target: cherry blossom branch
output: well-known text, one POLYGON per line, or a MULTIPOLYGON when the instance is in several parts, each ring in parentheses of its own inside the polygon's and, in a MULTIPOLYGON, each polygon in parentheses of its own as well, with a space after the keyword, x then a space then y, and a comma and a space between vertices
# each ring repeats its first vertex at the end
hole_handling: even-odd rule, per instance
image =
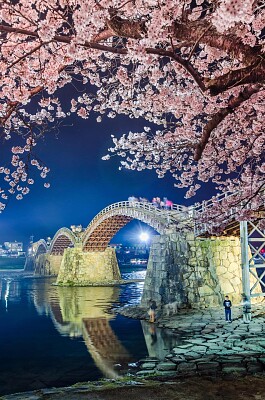
MULTIPOLYGON (((15 110, 20 104, 19 102, 9 102, 8 105, 8 109, 4 117, 0 117, 0 125, 4 126, 4 125, 6 122, 10 117, 15 110)), ((38 86, 30 90, 29 98, 30 97, 32 97, 44 90, 44 86, 38 86)), ((65 66, 63 66, 57 71, 62 72, 65 68, 65 66)))
POLYGON ((8 70, 18 63, 23 60, 30 55, 36 52, 37 51, 46 44, 50 43, 48 42, 43 42, 41 43, 37 46, 35 47, 30 51, 26 53, 11 64, 6 67, 7 71, 8 70))
MULTIPOLYGON (((106 51, 119 54, 127 54, 127 50, 104 45, 96 44, 98 43, 89 42, 85 42, 79 45, 84 47, 87 48, 98 49, 96 50, 106 51)), ((16 33, 32 37, 40 38, 37 32, 19 28, 15 28, 8 26, 7 26, 0 24, 0 31, 10 33, 16 33)), ((60 35, 54 35, 53 39, 50 41, 63 43, 70 44, 73 38, 71 37, 64 36, 60 35)))
POLYGON ((265 83, 265 60, 262 58, 257 58, 254 63, 244 68, 239 69, 230 71, 228 73, 214 79, 204 79, 205 85, 206 90, 209 89, 212 96, 214 96, 224 92, 229 89, 237 86, 246 84, 265 83))
POLYGON ((196 47, 199 43, 202 38, 210 28, 210 27, 209 25, 206 29, 201 35, 193 45, 193 46, 189 54, 187 61, 191 61, 190 60, 196 47))
POLYGON ((202 44, 210 46, 226 52, 230 56, 242 61, 246 64, 251 64, 256 57, 260 54, 261 49, 260 46, 256 46, 252 47, 243 43, 240 38, 232 34, 220 34, 208 19, 201 19, 194 21, 185 21, 185 23, 181 23, 177 21, 174 23, 173 36, 180 41, 189 39, 195 43, 198 41, 202 44))
POLYGON ((200 160, 203 152, 209 140, 212 131, 224 120, 226 116, 234 112, 239 106, 246 101, 255 93, 259 92, 262 86, 260 85, 256 85, 249 87, 245 87, 241 93, 237 97, 233 97, 229 102, 227 107, 223 108, 213 115, 210 121, 206 125, 203 130, 203 132, 200 143, 197 146, 196 150, 194 154, 194 160, 196 161, 200 160))
MULTIPOLYGON (((186 60, 176 53, 162 49, 150 48, 146 48, 147 54, 150 54, 169 57, 173 59, 185 68, 185 69, 193 78, 203 92, 209 90, 211 95, 214 96, 225 91, 233 86, 242 85, 246 83, 250 83, 263 82, 265 79, 265 61, 262 59, 257 61, 256 51, 253 65, 253 53, 252 56, 252 64, 244 68, 232 71, 226 74, 214 79, 203 78, 192 65, 188 59, 186 60)), ((140 30, 142 32, 141 24, 138 22, 130 22, 115 18, 106 22, 109 28, 94 36, 94 42, 87 42, 79 44, 80 46, 119 54, 127 54, 127 50, 124 48, 119 48, 95 43, 111 37, 114 35, 119 35, 125 37, 141 38, 140 30)), ((0 31, 12 32, 34 37, 39 38, 38 33, 33 31, 1 25, 0 26, 0 31)), ((55 35, 52 41, 70 44, 73 39, 70 37, 59 35, 55 35)), ((200 38, 205 37, 212 28, 208 27, 206 28, 197 39, 198 43, 200 38)))

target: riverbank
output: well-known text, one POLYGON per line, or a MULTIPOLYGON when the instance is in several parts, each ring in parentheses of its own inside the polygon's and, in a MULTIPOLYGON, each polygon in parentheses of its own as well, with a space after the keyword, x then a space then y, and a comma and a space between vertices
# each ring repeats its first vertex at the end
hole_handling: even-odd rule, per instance
MULTIPOLYGON (((243 323, 241 306, 233 306, 233 320, 231 324, 224 320, 224 309, 215 308, 200 310, 182 310, 178 314, 169 316, 160 316, 155 324, 148 323, 150 335, 149 346, 149 357, 139 363, 139 369, 136 373, 137 376, 147 376, 155 373, 166 376, 193 376, 203 374, 226 374, 235 373, 242 374, 265 373, 265 316, 264 303, 252 306, 252 320, 250 324, 243 323), (165 355, 164 360, 154 358, 156 344, 155 340, 156 327, 171 329, 173 334, 183 338, 180 345, 175 346, 172 350, 165 355)), ((119 311, 127 317, 147 319, 147 311, 139 307, 125 307, 119 311)))
POLYGON ((11 395, 0 397, 1 400, 57 400, 61 399, 66 400, 115 400, 119 399, 134 400, 144 399, 149 400, 235 400, 243 400, 249 399, 258 400, 263 400, 265 387, 264 376, 243 376, 230 375, 222 377, 203 377, 179 378, 176 380, 166 380, 162 382, 156 379, 148 380, 139 379, 118 381, 108 380, 91 383, 82 383, 68 387, 52 389, 44 389, 36 391, 11 395))
MULTIPOLYGON (((1 400, 55 400, 59 399, 70 400, 88 399, 95 400, 111 400, 121 398, 129 400, 136 400, 140 398, 162 400, 228 400, 236 398, 240 400, 250 399, 261 400, 265 399, 265 313, 263 303, 252 307, 252 320, 250 324, 243 323, 241 307, 233 307, 233 320, 231 324, 224 321, 223 309, 183 310, 176 315, 166 316, 160 316, 155 324, 144 322, 150 333, 150 340, 147 344, 149 356, 134 364, 127 372, 127 376, 117 380, 108 379, 96 382, 86 382, 67 387, 43 389, 25 393, 2 396, 1 400), (168 352, 163 359, 152 356, 152 348, 157 355, 155 335, 157 327, 171 329, 172 333, 180 336, 183 340, 168 352)), ((131 318, 147 319, 146 310, 133 306, 127 307, 118 310, 122 314, 131 318)))

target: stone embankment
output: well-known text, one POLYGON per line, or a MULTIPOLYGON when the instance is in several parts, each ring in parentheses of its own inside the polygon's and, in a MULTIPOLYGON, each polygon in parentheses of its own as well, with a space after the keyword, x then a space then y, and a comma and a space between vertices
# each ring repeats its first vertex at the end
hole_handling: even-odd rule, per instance
MULTIPOLYGON (((242 374, 251 374, 265 371, 265 311, 263 305, 257 305, 253 308, 251 324, 242 323, 242 307, 233 307, 233 320, 231 324, 224 320, 223 310, 216 309, 196 310, 182 310, 176 315, 164 317, 160 316, 157 321, 156 326, 164 328, 171 328, 175 334, 183 338, 180 345, 173 348, 163 361, 150 357, 139 361, 139 367, 136 373, 137 376, 146 376, 156 374, 167 376, 179 376, 211 374, 229 374, 233 373, 242 374)), ((131 307, 126 307, 121 310, 122 314, 129 317, 145 319, 147 315, 146 311, 141 308, 131 307)))

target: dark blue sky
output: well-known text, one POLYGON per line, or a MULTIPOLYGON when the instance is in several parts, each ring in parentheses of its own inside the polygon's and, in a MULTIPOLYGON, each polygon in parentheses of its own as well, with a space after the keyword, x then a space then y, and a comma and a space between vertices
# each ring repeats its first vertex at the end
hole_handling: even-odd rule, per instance
MULTIPOLYGON (((163 179, 158 179, 155 171, 145 171, 141 172, 125 170, 118 171, 119 157, 114 157, 108 161, 101 160, 102 156, 107 154, 107 150, 112 144, 110 134, 120 135, 130 130, 136 131, 141 129, 142 121, 121 117, 115 119, 103 118, 103 122, 99 124, 92 119, 84 120, 77 117, 71 117, 72 126, 62 127, 57 139, 53 133, 48 134, 46 140, 39 144, 36 151, 40 157, 51 169, 49 180, 52 186, 47 190, 43 185, 44 181, 39 177, 31 191, 22 201, 12 199, 4 212, 0 216, 0 244, 4 241, 23 241, 27 246, 30 235, 34 235, 34 241, 54 235, 58 229, 64 226, 69 227, 73 224, 79 224, 86 227, 94 216, 105 207, 115 202, 127 200, 130 195, 147 197, 151 200, 153 196, 166 196, 175 203, 184 204, 191 204, 195 201, 191 199, 188 203, 184 198, 185 191, 174 188, 174 180, 170 175, 163 179)), ((113 241, 121 241, 129 237, 129 231, 135 230, 135 223, 133 228, 123 228, 113 241)))

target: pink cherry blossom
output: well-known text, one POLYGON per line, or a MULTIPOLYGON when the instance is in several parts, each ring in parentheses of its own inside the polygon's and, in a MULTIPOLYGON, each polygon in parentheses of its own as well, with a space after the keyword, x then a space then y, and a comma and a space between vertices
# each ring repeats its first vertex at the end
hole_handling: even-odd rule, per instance
POLYGON ((115 155, 121 156, 121 167, 135 170, 154 169, 160 179, 170 172, 175 179, 177 188, 187 187, 187 197, 194 196, 204 183, 213 182, 218 193, 231 193, 220 202, 215 202, 212 212, 206 214, 205 219, 215 219, 221 227, 221 217, 234 210, 237 203, 247 204, 240 218, 249 217, 252 211, 264 205, 264 113, 265 41, 264 37, 265 3, 252 0, 185 0, 128 0, 85 0, 81 2, 60 0, 23 0, 15 2, 0 0, 1 36, 1 59, 0 63, 1 83, 0 119, 4 141, 19 139, 11 148, 10 167, 0 166, 1 176, 5 185, 4 196, 27 194, 35 173, 45 179, 49 170, 36 155, 35 148, 46 127, 58 124, 73 113, 85 119, 93 118, 100 123, 104 115, 111 119, 119 115, 128 116, 128 129, 124 133, 118 130, 106 160, 115 155), (130 119, 139 118, 143 127, 139 132, 130 132, 130 119), (72 98, 65 98, 63 89, 71 87, 72 98), (78 81, 77 93, 73 90, 78 81))

